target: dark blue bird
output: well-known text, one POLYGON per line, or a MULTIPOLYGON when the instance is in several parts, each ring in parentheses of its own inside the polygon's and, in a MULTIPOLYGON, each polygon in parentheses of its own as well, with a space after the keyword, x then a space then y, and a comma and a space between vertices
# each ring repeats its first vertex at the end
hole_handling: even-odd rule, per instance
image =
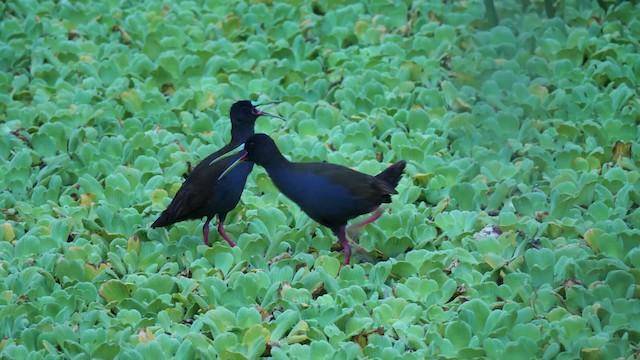
POLYGON ((255 104, 247 100, 243 100, 233 104, 230 110, 231 130, 231 141, 219 150, 209 155, 195 167, 183 184, 168 207, 151 226, 153 228, 166 226, 186 220, 206 218, 203 228, 203 234, 204 244, 208 245, 209 224, 212 218, 217 215, 219 220, 218 232, 232 247, 236 244, 230 239, 224 228, 224 222, 228 212, 232 210, 238 203, 247 178, 253 167, 253 163, 244 163, 227 173, 225 177, 219 180, 217 179, 237 157, 230 157, 210 166, 210 163, 233 150, 243 143, 254 134, 254 125, 257 118, 261 116, 282 117, 259 110, 258 106, 276 103, 255 104))
MULTIPOLYGON (((338 238, 345 252, 345 265, 350 263, 351 248, 346 233, 347 221, 360 215, 373 212, 372 216, 352 226, 358 228, 374 221, 382 215, 380 204, 391 202, 391 194, 398 194, 395 189, 406 165, 406 161, 399 161, 375 176, 364 174, 343 166, 327 163, 308 163, 290 162, 282 155, 273 140, 267 134, 257 134, 250 137, 245 143, 239 147, 241 156, 219 177, 223 179, 245 160, 249 161, 264 167, 278 189, 289 198, 300 206, 309 217, 332 230, 338 238)), ((227 161, 213 161, 212 166, 218 166, 218 162, 230 163, 227 161)))

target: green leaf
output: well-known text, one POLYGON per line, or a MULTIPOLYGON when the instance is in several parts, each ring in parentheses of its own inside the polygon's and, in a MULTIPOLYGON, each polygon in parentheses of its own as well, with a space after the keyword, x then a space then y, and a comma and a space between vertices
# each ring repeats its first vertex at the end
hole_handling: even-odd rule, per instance
POLYGON ((444 334, 447 339, 450 340, 456 349, 460 350, 467 347, 471 338, 472 334, 470 327, 466 323, 459 321, 452 321, 445 327, 444 334))
POLYGON ((542 248, 544 249, 528 249, 525 253, 525 262, 529 268, 532 280, 534 286, 540 286, 543 284, 547 284, 554 285, 554 268, 555 258, 554 254, 551 250, 542 248))
POLYGON ((237 315, 237 323, 239 327, 244 328, 250 328, 250 327, 261 323, 262 321, 260 314, 255 308, 239 308, 237 315))
POLYGON ((358 334, 362 332, 366 332, 370 329, 373 324, 373 320, 371 318, 365 317, 360 318, 355 316, 346 321, 345 334, 350 337, 358 334))
POLYGON ((386 262, 380 262, 374 265, 374 266, 370 271, 370 279, 372 283, 378 286, 384 284, 391 273, 392 269, 392 263, 386 262))
POLYGON ((298 132, 300 136, 314 136, 314 137, 318 135, 318 129, 317 122, 313 120, 301 120, 297 125, 298 132))
POLYGON ((437 215, 434 220, 437 226, 441 228, 446 235, 454 239, 458 238, 467 234, 476 229, 478 222, 477 215, 471 212, 455 210, 447 213, 441 213, 437 215))
POLYGON ((287 310, 282 313, 278 315, 273 323, 273 327, 271 331, 271 341, 278 341, 284 337, 286 331, 290 330, 293 325, 299 321, 299 314, 292 310, 287 310))
POLYGON ((107 281, 100 286, 99 292, 100 296, 108 302, 121 301, 130 297, 132 291, 136 288, 135 285, 131 284, 124 283, 118 280, 112 280, 107 281))
POLYGON ((101 80, 105 86, 109 86, 122 74, 122 70, 116 59, 112 58, 100 63, 98 67, 98 74, 101 80))
POLYGON ((634 296, 635 286, 635 279, 629 272, 620 270, 616 270, 608 273, 606 278, 605 283, 611 287, 613 294, 617 298, 630 298, 634 296))
POLYGON ((243 338, 242 342, 250 347, 248 355, 249 355, 249 358, 254 358, 258 357, 263 354, 266 348, 267 343, 269 340, 270 334, 268 330, 261 325, 256 324, 249 328, 246 332, 243 338))
POLYGON ((327 275, 331 277, 336 277, 340 269, 341 264, 339 260, 333 257, 325 256, 321 256, 316 259, 315 266, 317 268, 322 268, 327 275))

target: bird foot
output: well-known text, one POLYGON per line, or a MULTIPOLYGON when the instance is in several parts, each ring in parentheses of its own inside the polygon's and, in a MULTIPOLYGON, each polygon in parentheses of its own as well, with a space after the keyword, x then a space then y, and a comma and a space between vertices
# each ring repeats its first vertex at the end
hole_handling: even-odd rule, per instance
POLYGON ((362 262, 375 263, 377 259, 384 258, 384 254, 378 249, 368 250, 349 238, 348 234, 347 237, 353 250, 353 254, 362 262))
POLYGON ((353 227, 348 227, 346 230, 347 235, 352 244, 358 244, 359 242, 358 240, 360 236, 360 229, 358 228, 354 229, 353 227))

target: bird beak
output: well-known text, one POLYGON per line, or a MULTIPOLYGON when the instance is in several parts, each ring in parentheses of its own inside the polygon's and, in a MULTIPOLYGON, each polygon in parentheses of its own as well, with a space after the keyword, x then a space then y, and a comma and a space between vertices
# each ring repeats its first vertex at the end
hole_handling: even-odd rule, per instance
MULTIPOLYGON (((239 152, 244 151, 244 143, 226 153, 222 155, 210 162, 210 166, 221 161, 230 157, 238 154, 239 152)), ((246 151, 245 154, 246 156, 246 151)))
POLYGON ((260 116, 268 116, 281 119, 286 121, 287 120, 278 115, 266 112, 263 111, 263 110, 283 102, 281 101, 277 101, 261 103, 253 102, 252 100, 252 105, 254 108, 254 114, 260 116), (259 106, 264 106, 262 110, 256 108, 259 106))
MULTIPOLYGON (((225 169, 223 173, 218 177, 218 181, 222 178, 235 167, 239 164, 247 159, 247 153, 245 150, 241 150, 242 155, 235 161, 225 169)), ((244 144, 240 146, 244 147, 244 144)))

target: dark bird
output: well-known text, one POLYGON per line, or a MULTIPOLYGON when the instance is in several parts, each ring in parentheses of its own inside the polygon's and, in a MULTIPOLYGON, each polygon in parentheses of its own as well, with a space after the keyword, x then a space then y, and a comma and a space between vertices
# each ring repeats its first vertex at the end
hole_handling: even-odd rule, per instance
POLYGON ((254 134, 254 125, 257 118, 261 116, 282 117, 259 110, 257 106, 274 104, 278 102, 256 104, 244 99, 233 104, 230 110, 231 130, 231 141, 222 148, 208 156, 195 167, 183 184, 168 207, 151 226, 153 228, 162 227, 186 220, 206 218, 203 228, 203 234, 204 244, 208 245, 209 224, 213 217, 217 215, 219 220, 218 232, 232 247, 236 244, 230 239, 224 228, 224 222, 228 212, 232 210, 238 203, 247 178, 253 167, 253 163, 244 163, 227 173, 224 178, 218 179, 221 174, 231 165, 235 157, 228 157, 213 165, 209 163, 233 150, 243 143, 254 134))
MULTIPOLYGON (((391 203, 391 194, 397 194, 396 187, 406 165, 406 161, 398 161, 374 177, 340 165, 316 162, 308 163, 290 162, 281 153, 272 139, 267 134, 257 134, 250 137, 244 144, 239 146, 241 156, 219 176, 223 179, 237 166, 246 160, 264 167, 278 189, 290 199, 299 205, 304 212, 315 221, 331 229, 338 238, 345 252, 345 265, 350 263, 351 248, 346 233, 347 221, 360 215, 373 212, 372 216, 354 225, 356 229, 374 221, 381 216, 382 211, 379 207, 381 203, 391 203)), ((214 161, 212 166, 218 167, 218 161, 214 161)))

